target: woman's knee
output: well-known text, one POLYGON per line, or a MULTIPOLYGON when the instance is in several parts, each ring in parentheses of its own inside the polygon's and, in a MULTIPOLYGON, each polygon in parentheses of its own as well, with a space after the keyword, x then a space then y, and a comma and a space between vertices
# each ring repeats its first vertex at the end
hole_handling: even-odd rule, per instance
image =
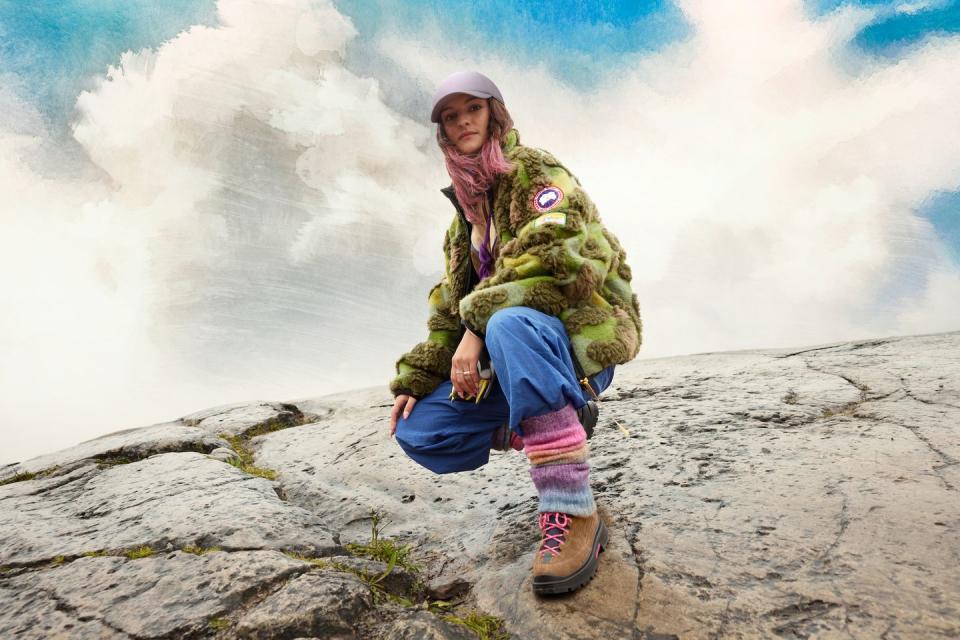
POLYGON ((507 338, 518 338, 528 331, 533 330, 540 324, 554 322, 559 323, 559 319, 532 308, 524 306, 513 306, 497 310, 489 319, 486 328, 486 341, 507 338))
POLYGON ((485 339, 492 357, 502 356, 510 352, 518 345, 536 345, 547 344, 555 351, 569 347, 569 341, 563 323, 559 318, 526 306, 515 306, 499 310, 492 315, 487 325, 485 339))
POLYGON ((414 414, 408 418, 399 420, 395 436, 398 444, 408 457, 420 465, 436 474, 446 474, 476 469, 487 462, 489 453, 488 447, 482 448, 475 446, 474 438, 465 438, 463 434, 449 433, 442 429, 437 429, 435 425, 426 425, 413 422, 414 414))

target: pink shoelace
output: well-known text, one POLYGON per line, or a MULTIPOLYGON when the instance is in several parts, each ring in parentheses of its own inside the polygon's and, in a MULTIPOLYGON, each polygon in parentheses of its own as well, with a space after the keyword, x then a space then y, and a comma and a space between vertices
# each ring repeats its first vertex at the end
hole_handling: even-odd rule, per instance
POLYGON ((540 514, 539 525, 544 537, 540 551, 545 559, 547 552, 555 557, 559 557, 559 548, 565 541, 565 536, 569 531, 569 526, 571 521, 570 517, 563 513, 559 512, 545 512, 540 514))

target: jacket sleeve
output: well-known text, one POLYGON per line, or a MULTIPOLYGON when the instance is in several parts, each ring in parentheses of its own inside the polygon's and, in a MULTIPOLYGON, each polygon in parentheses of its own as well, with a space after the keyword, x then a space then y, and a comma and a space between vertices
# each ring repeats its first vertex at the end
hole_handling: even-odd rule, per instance
MULTIPOLYGON (((419 343, 399 358, 396 363, 396 376, 391 380, 389 387, 394 396, 402 394, 410 395, 419 399, 429 394, 444 380, 449 376, 453 354, 459 342, 462 332, 460 320, 453 312, 450 286, 445 276, 441 281, 432 287, 428 296, 429 319, 427 324, 429 332, 426 340, 419 343)), ((449 266, 449 247, 450 239, 449 231, 444 241, 445 266, 449 266)))
POLYGON ((510 204, 510 222, 516 236, 502 246, 493 275, 476 286, 474 291, 461 300, 459 311, 466 327, 482 336, 490 317, 498 310, 512 306, 526 306, 554 315, 595 296, 600 299, 599 292, 610 268, 614 253, 600 221, 595 207, 572 174, 545 152, 534 153, 521 158, 510 204))

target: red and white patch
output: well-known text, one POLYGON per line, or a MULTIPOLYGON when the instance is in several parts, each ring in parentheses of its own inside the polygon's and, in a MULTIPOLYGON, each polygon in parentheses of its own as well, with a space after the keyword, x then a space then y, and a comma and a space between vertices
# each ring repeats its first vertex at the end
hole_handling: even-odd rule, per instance
POLYGON ((564 197, 563 191, 558 187, 551 185, 540 190, 533 196, 532 203, 534 208, 539 212, 547 212, 560 204, 564 197))

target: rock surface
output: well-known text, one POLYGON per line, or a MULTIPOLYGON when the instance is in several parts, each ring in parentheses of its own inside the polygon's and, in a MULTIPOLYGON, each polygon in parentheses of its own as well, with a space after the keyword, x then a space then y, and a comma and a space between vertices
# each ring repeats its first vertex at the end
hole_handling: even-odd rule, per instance
POLYGON ((269 482, 197 453, 166 453, 133 463, 98 469, 92 464, 62 476, 0 486, 0 513, 5 524, 0 547, 0 565, 14 566, 47 561, 59 555, 71 557, 94 551, 151 547, 217 546, 227 549, 286 549, 321 555, 334 552, 337 547, 323 521, 307 511, 281 500, 269 482))
MULTIPOLYGON (((612 536, 595 580, 573 596, 537 600, 530 591, 529 564, 536 541, 536 497, 522 453, 492 453, 490 464, 472 473, 436 476, 412 463, 388 437, 390 396, 383 388, 292 401, 218 407, 166 424, 121 432, 0 470, 0 590, 0 637, 35 638, 285 637, 462 638, 471 634, 430 611, 408 608, 362 578, 387 565, 354 558, 312 563, 279 551, 331 557, 349 542, 369 541, 372 510, 386 514, 385 535, 413 544, 422 580, 436 586, 464 581, 471 587, 460 614, 473 607, 501 618, 516 638, 952 638, 960 632, 960 333, 846 343, 793 350, 759 350, 637 361, 619 369, 604 398, 591 448, 592 484, 612 536), (255 455, 255 464, 278 473, 274 483, 201 453, 229 445, 219 434, 240 437, 255 455), (156 550, 149 558, 128 558, 122 553, 144 545, 156 550), (225 549, 202 555, 183 553, 190 545, 225 549), (105 549, 117 556, 84 558, 84 554, 105 549)), ((399 571, 389 593, 424 592, 399 571)))
POLYGON ((46 472, 66 473, 80 466, 105 462, 140 460, 159 453, 188 451, 209 452, 221 447, 229 447, 228 443, 204 430, 174 422, 120 431, 90 440, 64 450, 34 458, 24 462, 0 467, 0 481, 8 480, 19 474, 46 472))
POLYGON ((354 575, 317 572, 297 577, 251 610, 239 620, 236 630, 240 637, 262 639, 303 636, 330 637, 353 635, 356 620, 373 606, 370 590, 354 575))
MULTIPOLYGON (((209 630, 209 619, 232 611, 261 589, 308 570, 311 565, 274 551, 212 553, 201 556, 178 552, 134 560, 117 557, 86 557, 50 570, 20 575, 10 581, 10 586, 23 592, 39 593, 56 604, 58 610, 69 612, 77 620, 95 622, 125 637, 180 637, 201 634, 209 630)), ((24 628, 17 637, 49 637, 24 628)), ((0 622, 0 633, 5 626, 0 622)), ((0 637, 11 637, 1 632, 0 637)))
POLYGON ((207 433, 217 435, 225 433, 232 436, 244 434, 256 428, 268 426, 287 427, 300 425, 319 416, 306 416, 296 405, 273 402, 259 402, 255 403, 238 403, 220 406, 191 414, 180 419, 183 424, 196 427, 207 433))

